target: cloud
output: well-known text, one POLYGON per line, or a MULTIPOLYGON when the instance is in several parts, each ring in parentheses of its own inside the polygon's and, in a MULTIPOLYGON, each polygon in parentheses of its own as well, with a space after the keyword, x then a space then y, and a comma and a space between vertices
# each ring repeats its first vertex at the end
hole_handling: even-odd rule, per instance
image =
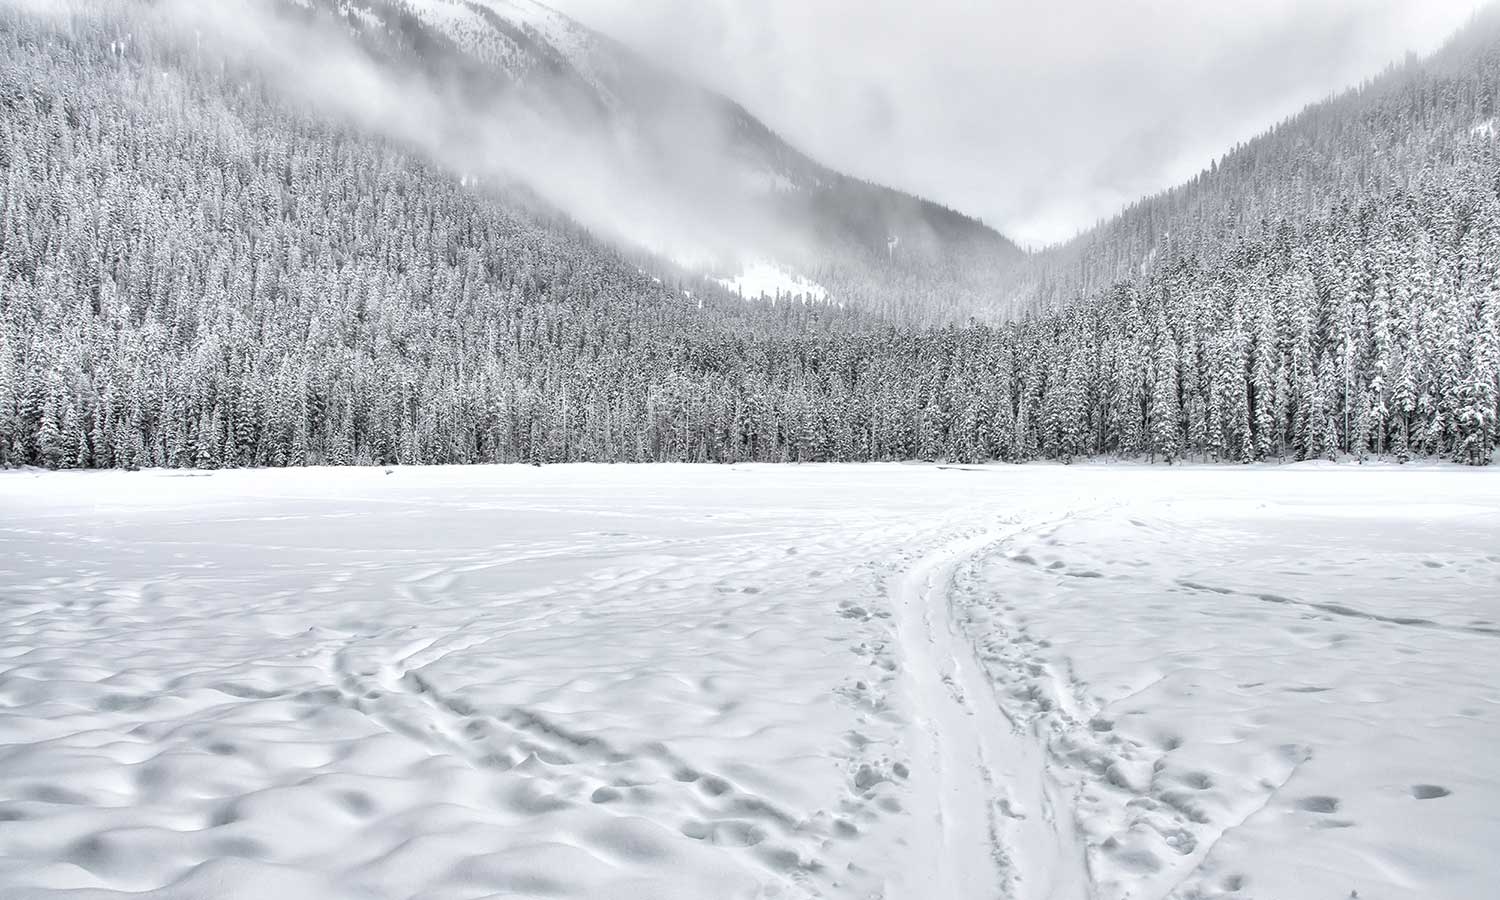
POLYGON ((522 185, 540 199, 602 235, 685 262, 713 266, 733 263, 740 247, 760 247, 791 252, 799 238, 767 220, 764 208, 752 202, 753 187, 725 180, 732 126, 700 92, 665 93, 656 98, 656 116, 622 121, 599 113, 591 92, 576 93, 568 75, 529 74, 524 88, 497 91, 493 78, 466 85, 460 60, 429 59, 404 65, 399 56, 380 59, 327 18, 295 17, 267 0, 159 0, 152 8, 172 33, 191 34, 223 59, 256 69, 284 94, 304 103, 320 117, 332 117, 393 140, 455 174, 507 186, 522 185))
POLYGON ((634 46, 651 58, 733 96, 792 141, 837 168, 923 194, 986 219, 1025 244, 1060 241, 1139 197, 1181 181, 1230 148, 1307 104, 1371 75, 1409 51, 1430 52, 1481 4, 1481 0, 1160 0, 1067 0, 1055 3, 1001 0, 551 0, 552 5, 634 46))

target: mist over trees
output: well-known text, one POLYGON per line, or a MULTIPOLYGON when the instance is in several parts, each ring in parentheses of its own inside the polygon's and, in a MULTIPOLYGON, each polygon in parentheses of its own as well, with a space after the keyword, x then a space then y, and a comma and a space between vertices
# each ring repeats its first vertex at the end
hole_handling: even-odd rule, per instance
MULTIPOLYGON (((1076 248, 1041 259, 1013 289, 1056 295, 1025 320, 930 327, 904 304, 750 303, 619 248, 504 188, 475 187, 404 146, 290 101, 249 73, 105 17, 44 18, 0 5, 0 466, 215 467, 329 464, 605 461, 1067 460, 1096 455, 1237 462, 1376 454, 1488 463, 1500 438, 1500 168, 1492 119, 1500 87, 1500 29, 1482 19, 1440 56, 1321 105, 1240 151, 1198 182, 1138 206, 1076 248)), ((902 287, 914 307, 929 287, 915 279, 902 287)))

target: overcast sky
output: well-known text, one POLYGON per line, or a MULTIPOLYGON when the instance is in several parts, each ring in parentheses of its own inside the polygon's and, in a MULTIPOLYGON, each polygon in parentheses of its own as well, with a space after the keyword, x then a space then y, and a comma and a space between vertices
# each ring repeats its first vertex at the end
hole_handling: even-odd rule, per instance
POLYGON ((551 0, 552 5, 740 101, 794 143, 836 168, 927 196, 979 217, 1027 246, 1060 241, 1141 196, 1181 181, 1233 146, 1311 102, 1375 73, 1408 52, 1429 53, 1466 20, 1480 0, 805 0, 551 0))

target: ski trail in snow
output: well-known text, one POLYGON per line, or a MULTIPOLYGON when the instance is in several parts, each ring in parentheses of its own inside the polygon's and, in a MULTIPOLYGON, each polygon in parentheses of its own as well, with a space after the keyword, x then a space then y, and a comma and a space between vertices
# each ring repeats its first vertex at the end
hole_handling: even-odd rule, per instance
POLYGON ((969 641, 956 626, 952 613, 952 591, 956 569, 965 559, 1026 532, 1058 523, 1065 516, 962 538, 918 560, 894 586, 898 634, 915 712, 913 756, 918 773, 929 781, 915 792, 908 889, 933 897, 1017 900, 1084 900, 1090 895, 1085 853, 1073 822, 1072 805, 1049 770, 1047 753, 1036 739, 1006 715, 969 641))

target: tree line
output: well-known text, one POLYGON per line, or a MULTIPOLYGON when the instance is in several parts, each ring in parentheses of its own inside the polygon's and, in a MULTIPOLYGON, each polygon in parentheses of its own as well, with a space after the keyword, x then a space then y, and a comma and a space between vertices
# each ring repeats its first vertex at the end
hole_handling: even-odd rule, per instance
POLYGON ((833 303, 746 303, 701 281, 653 277, 649 266, 501 189, 475 189, 396 147, 317 117, 234 70, 178 58, 173 46, 95 20, 56 27, 11 10, 0 15, 0 466, 189 467, 592 461, 1069 460, 1093 455, 1237 462, 1379 454, 1488 463, 1500 438, 1500 188, 1492 135, 1477 135, 1403 184, 1350 192, 1322 215, 1283 215, 1229 231, 1211 247, 1183 242, 1141 273, 1025 321, 930 328, 897 324, 833 303))

